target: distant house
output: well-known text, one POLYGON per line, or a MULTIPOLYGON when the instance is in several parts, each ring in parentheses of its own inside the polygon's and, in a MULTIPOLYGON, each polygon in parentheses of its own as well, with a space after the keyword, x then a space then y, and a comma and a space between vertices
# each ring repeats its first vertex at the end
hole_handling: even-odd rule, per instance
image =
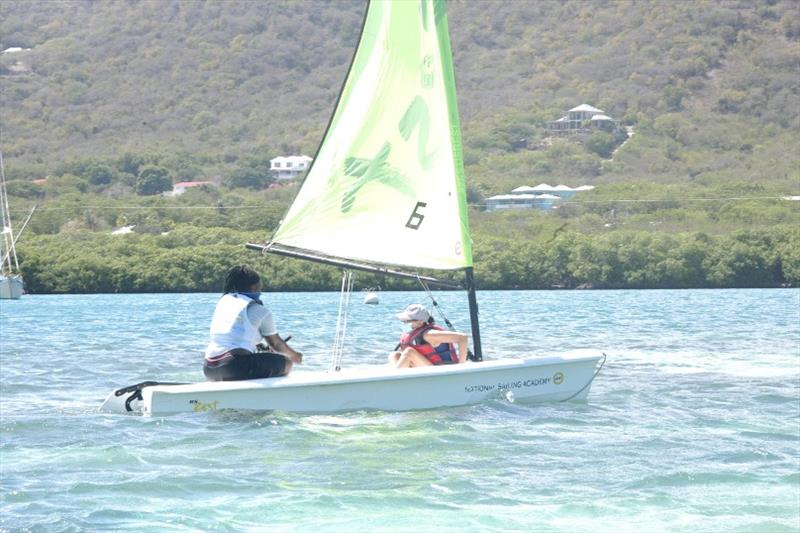
POLYGON ((554 121, 546 122, 546 130, 552 135, 568 135, 589 134, 595 131, 604 131, 613 133, 622 128, 620 122, 605 114, 604 111, 587 104, 582 104, 569 110, 566 115, 554 121))
POLYGON ((119 228, 111 232, 111 235, 121 235, 133 233, 133 229, 135 228, 135 225, 128 225, 119 228))
MULTIPOLYGON (((7 65, 7 69, 10 74, 17 75, 24 75, 30 73, 30 67, 25 63, 21 61, 15 61, 14 63, 7 65)), ((1 51, 0 55, 17 54, 15 53, 30 51, 30 48, 14 47, 9 47, 1 51)))
POLYGON ((292 179, 306 172, 314 158, 303 155, 298 156, 277 157, 270 160, 270 169, 274 174, 276 179, 283 180, 292 179))
POLYGON ((169 195, 172 196, 177 196, 181 195, 186 192, 189 188, 201 186, 206 185, 213 185, 213 182, 209 181, 188 181, 186 182, 180 182, 173 185, 173 189, 169 195))
POLYGON ((589 190, 593 190, 594 186, 586 185, 574 188, 564 185, 551 186, 545 183, 543 183, 534 187, 524 186, 512 190, 512 194, 524 194, 528 193, 539 194, 550 194, 564 199, 569 198, 578 192, 589 190))
POLYGON ((512 190, 511 194, 496 195, 486 199, 486 211, 493 211, 505 209, 528 209, 533 208, 545 210, 556 207, 559 202, 570 197, 579 192, 593 189, 595 187, 586 185, 574 188, 563 185, 552 186, 543 183, 534 187, 526 186, 518 187, 512 190))
POLYGON ((18 75, 24 75, 30 73, 30 69, 28 65, 21 61, 17 61, 12 64, 8 65, 7 69, 11 74, 18 75))
POLYGON ((512 208, 517 209, 525 209, 534 208, 546 210, 553 207, 553 202, 562 199, 558 196, 547 194, 535 195, 537 194, 505 194, 503 195, 497 195, 486 199, 486 211, 493 211, 512 208))
POLYGON ((14 47, 10 47, 3 50, 2 53, 3 54, 17 53, 19 52, 32 50, 30 48, 14 47))

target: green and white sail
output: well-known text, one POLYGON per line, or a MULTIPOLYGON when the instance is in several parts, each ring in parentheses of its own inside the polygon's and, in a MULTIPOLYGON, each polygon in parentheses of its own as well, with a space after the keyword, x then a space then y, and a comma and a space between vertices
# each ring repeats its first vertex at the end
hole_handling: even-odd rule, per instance
POLYGON ((296 250, 343 260, 355 260, 376 264, 447 270, 473 266, 469 234, 460 132, 446 15, 443 0, 372 0, 368 6, 361 38, 331 122, 305 181, 267 248, 296 250))

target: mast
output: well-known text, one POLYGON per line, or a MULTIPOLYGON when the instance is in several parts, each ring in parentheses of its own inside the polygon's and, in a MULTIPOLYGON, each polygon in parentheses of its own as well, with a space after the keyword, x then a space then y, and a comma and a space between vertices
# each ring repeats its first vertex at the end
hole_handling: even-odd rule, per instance
POLYGON ((479 327, 479 314, 472 267, 465 268, 465 278, 468 294, 468 299, 471 325, 474 351, 471 360, 476 361, 482 361, 482 351, 479 327))

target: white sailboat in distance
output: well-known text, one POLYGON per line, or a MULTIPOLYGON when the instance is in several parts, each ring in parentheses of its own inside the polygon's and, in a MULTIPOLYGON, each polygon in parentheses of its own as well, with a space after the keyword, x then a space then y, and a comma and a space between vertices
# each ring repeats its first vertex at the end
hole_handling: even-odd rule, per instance
POLYGON ((6 186, 3 157, 0 152, 0 299, 19 299, 23 292, 23 280, 20 272, 18 259, 15 246, 16 242, 12 228, 6 186))
POLYGON ((442 0, 371 0, 367 6, 360 41, 320 148, 296 197, 269 243, 246 245, 259 251, 340 266, 343 270, 343 303, 329 371, 310 372, 296 370, 287 377, 243 381, 184 384, 142 383, 111 392, 102 408, 111 411, 141 410, 151 414, 228 409, 279 410, 293 412, 335 412, 353 410, 409 410, 473 404, 501 396, 518 401, 560 401, 585 399, 605 357, 600 352, 570 354, 543 358, 483 360, 468 222, 460 129, 445 6, 442 0), (354 271, 367 271, 414 279, 422 282, 466 289, 471 315, 473 355, 468 363, 397 370, 384 364, 341 368, 341 356, 354 271), (420 271, 440 271, 447 280, 421 275, 420 271), (454 274, 463 273, 463 282, 453 280, 454 274))

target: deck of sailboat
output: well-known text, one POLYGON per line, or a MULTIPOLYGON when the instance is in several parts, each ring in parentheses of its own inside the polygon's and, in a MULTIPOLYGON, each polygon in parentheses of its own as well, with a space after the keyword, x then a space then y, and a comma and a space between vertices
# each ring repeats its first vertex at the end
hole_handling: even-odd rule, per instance
POLYGON ((525 368, 538 367, 572 362, 597 361, 600 356, 595 352, 590 353, 573 352, 565 355, 524 359, 511 358, 485 361, 478 363, 468 362, 462 365, 444 365, 402 369, 397 369, 386 364, 366 365, 342 369, 338 372, 320 371, 296 371, 286 377, 228 382, 203 382, 178 386, 172 386, 170 390, 185 392, 217 390, 237 390, 294 387, 303 387, 311 385, 320 385, 353 383, 379 380, 387 381, 417 379, 426 376, 451 375, 476 375, 493 372, 501 369, 516 370, 525 368))
MULTIPOLYGON (((602 356, 596 352, 581 351, 556 356, 525 359, 503 359, 473 363, 405 369, 398 369, 382 364, 353 367, 338 372, 320 371, 297 371, 286 377, 224 382, 209 382, 144 386, 141 391, 141 403, 134 401, 130 408, 152 414, 224 410, 275 410, 289 412, 336 412, 352 410, 378 410, 399 411, 465 405, 500 396, 525 402, 582 399, 586 397, 602 356)), ((112 392, 101 409, 112 412, 126 412, 125 402, 132 396, 129 391, 118 396, 112 392)))

